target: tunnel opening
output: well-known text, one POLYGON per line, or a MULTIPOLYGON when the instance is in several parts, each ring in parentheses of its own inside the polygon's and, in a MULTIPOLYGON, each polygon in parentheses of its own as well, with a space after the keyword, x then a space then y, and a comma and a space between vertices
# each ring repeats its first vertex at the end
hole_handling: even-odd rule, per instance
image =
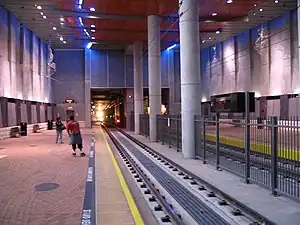
POLYGON ((124 110, 124 95, 125 89, 91 89, 91 112, 92 124, 99 124, 103 122, 109 123, 113 123, 123 128, 126 127, 126 122, 124 110))

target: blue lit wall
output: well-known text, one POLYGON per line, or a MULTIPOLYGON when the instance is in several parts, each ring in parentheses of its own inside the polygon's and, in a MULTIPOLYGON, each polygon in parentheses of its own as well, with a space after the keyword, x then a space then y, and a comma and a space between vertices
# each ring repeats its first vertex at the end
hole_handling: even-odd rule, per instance
MULTIPOLYGON (((95 50, 91 50, 91 88, 133 88, 134 82, 133 78, 134 74, 133 55, 126 54, 122 51, 107 51, 107 52, 95 50)), ((168 87, 168 56, 167 52, 161 52, 161 71, 162 69, 161 77, 162 87, 168 87)), ((148 87, 148 58, 146 55, 143 59, 143 81, 144 87, 148 87)))
POLYGON ((277 95, 292 93, 300 87, 299 82, 298 69, 297 50, 297 20, 296 11, 292 11, 252 29, 244 31, 238 35, 216 45, 208 48, 201 51, 201 71, 203 91, 203 97, 208 99, 211 95, 238 91, 243 91, 247 90, 257 92, 257 94, 262 96, 277 95), (258 40, 260 36, 262 27, 265 32, 262 41, 258 40))
POLYGON ((46 44, 42 41, 24 25, 22 26, 15 16, 4 8, 0 6, 0 65, 0 96, 25 100, 31 100, 41 102, 51 102, 51 95, 50 91, 51 81, 47 76, 47 70, 45 69, 47 66, 47 49, 46 44), (41 56, 41 51, 43 51, 44 57, 41 56), (43 71, 39 68, 43 67, 43 71))

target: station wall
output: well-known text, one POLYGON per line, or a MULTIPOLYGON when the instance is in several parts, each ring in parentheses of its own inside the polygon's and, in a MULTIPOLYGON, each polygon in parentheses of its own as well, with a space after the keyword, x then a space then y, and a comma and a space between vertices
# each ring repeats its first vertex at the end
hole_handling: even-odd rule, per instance
MULTIPOLYGON (((246 30, 236 36, 205 49, 201 50, 200 56, 202 93, 198 93, 204 103, 213 95, 242 91, 251 91, 255 92, 259 103, 256 109, 256 116, 273 116, 273 115, 285 117, 300 115, 300 98, 295 95, 300 93, 300 76, 298 64, 298 42, 297 11, 290 11, 273 20, 267 22, 250 30, 246 30)), ((173 80, 170 84, 170 89, 174 88, 173 95, 173 114, 180 114, 180 52, 175 50, 173 54, 174 67, 173 80)))
POLYGON ((36 114, 28 116, 26 110, 21 110, 23 113, 21 118, 19 107, 23 104, 29 104, 35 106, 39 104, 46 108, 52 102, 51 91, 51 80, 48 76, 48 46, 44 41, 40 39, 30 30, 24 25, 23 26, 13 14, 0 5, 0 91, 0 108, 1 112, 0 121, 0 127, 19 125, 20 121, 29 123, 37 121, 38 122, 44 122, 48 116, 43 116, 46 109, 41 111, 42 117, 38 118, 39 114, 36 114))

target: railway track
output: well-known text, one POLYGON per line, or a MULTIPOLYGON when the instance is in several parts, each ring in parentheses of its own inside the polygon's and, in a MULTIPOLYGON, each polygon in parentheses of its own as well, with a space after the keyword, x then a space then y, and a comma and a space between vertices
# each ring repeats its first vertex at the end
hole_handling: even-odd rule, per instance
MULTIPOLYGON (((286 160, 280 159, 282 160, 278 160, 278 174, 282 176, 287 178, 291 178, 297 180, 299 179, 300 170, 300 166, 299 163, 291 160, 286 160)), ((245 163, 245 154, 243 149, 232 148, 232 147, 228 145, 220 144, 220 156, 234 160, 239 162, 243 164, 245 163)), ((271 159, 269 155, 261 153, 258 154, 257 152, 250 151, 250 166, 252 166, 269 171, 271 171, 271 159)), ((216 154, 216 150, 215 143, 213 142, 207 141, 206 144, 206 150, 211 153, 215 155, 216 154)))
POLYGON ((168 220, 173 224, 196 224, 211 225, 246 224, 250 225, 261 224, 268 224, 273 225, 274 223, 260 215, 241 203, 236 201, 221 191, 205 182, 201 179, 168 159, 154 150, 146 146, 121 130, 119 129, 111 129, 104 126, 104 128, 115 145, 118 149, 120 155, 128 166, 131 166, 132 170, 136 172, 146 188, 146 190, 152 194, 152 199, 159 201, 159 208, 163 210, 167 215, 160 220, 168 220), (196 223, 190 223, 191 220, 196 223))

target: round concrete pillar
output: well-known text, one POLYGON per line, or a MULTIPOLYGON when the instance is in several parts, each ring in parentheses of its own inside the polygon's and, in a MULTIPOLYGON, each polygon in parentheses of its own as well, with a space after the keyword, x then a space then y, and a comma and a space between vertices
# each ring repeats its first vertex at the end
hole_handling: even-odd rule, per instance
POLYGON ((200 95, 201 97, 200 60, 200 51, 199 28, 199 0, 179 0, 182 4, 179 11, 180 20, 179 24, 180 32, 180 54, 181 76, 181 90, 182 134, 182 150, 184 158, 190 159, 195 157, 195 138, 201 138, 195 136, 195 126, 194 121, 195 115, 201 115, 201 102, 200 95))
POLYGON ((149 119, 150 137, 150 141, 154 142, 157 141, 157 129, 156 116, 161 114, 161 77, 160 54, 160 19, 158 16, 150 15, 148 18, 148 57, 149 79, 149 100, 150 114, 149 119))
POLYGON ((135 134, 139 134, 140 132, 140 115, 143 114, 144 103, 143 100, 143 46, 141 42, 135 42, 133 47, 134 57, 134 119, 135 123, 134 128, 135 134))

